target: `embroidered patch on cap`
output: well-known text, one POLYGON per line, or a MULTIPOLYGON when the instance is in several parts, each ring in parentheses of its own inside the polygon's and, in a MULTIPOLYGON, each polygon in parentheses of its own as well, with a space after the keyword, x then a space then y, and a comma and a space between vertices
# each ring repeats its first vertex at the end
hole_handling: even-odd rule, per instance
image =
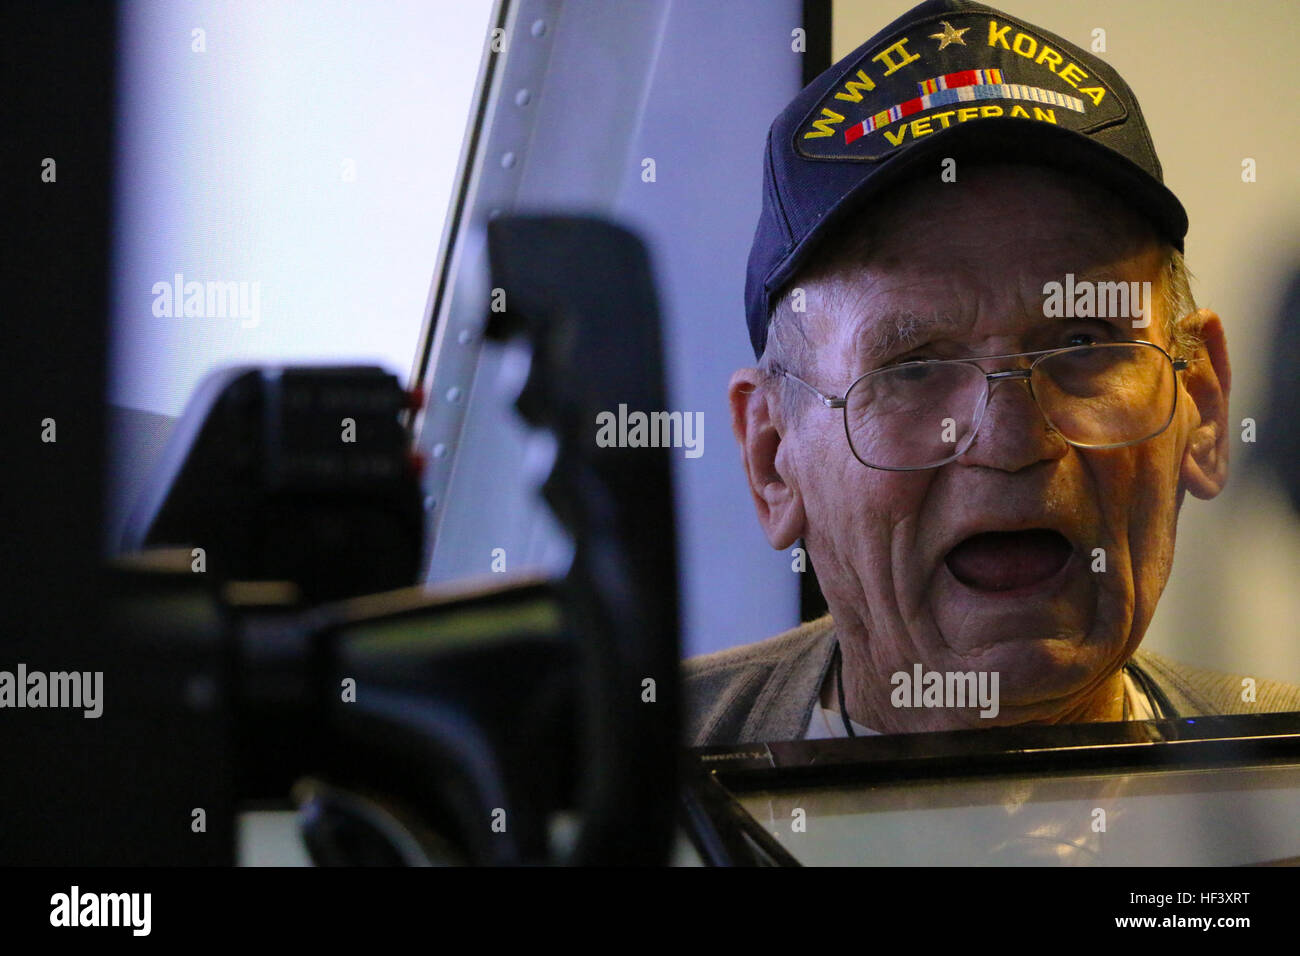
POLYGON ((879 44, 853 65, 796 129, 793 147, 805 159, 879 161, 921 139, 957 125, 999 117, 1049 123, 1085 134, 1124 121, 1128 111, 1109 85, 1081 65, 1071 47, 1000 14, 944 14, 911 24, 901 33, 879 44))

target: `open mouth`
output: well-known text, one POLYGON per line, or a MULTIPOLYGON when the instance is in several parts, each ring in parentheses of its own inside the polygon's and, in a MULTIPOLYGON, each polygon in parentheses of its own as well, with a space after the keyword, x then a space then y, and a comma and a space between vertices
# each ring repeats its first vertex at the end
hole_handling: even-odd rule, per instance
POLYGON ((962 584, 977 590, 998 592, 1030 587, 1050 579, 1062 569, 1069 559, 1073 549, 1067 537, 1051 529, 1028 529, 1019 531, 980 533, 965 539, 950 551, 945 559, 948 569, 962 584))

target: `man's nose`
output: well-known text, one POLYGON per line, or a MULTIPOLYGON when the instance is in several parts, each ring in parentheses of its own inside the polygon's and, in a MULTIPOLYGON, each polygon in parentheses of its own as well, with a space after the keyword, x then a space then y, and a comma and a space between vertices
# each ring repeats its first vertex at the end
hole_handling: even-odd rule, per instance
POLYGON ((989 397, 973 445, 956 461, 963 465, 975 465, 1014 472, 1044 460, 1058 459, 1065 454, 1068 444, 1051 426, 1034 400, 1027 378, 1016 377, 991 381, 989 397))

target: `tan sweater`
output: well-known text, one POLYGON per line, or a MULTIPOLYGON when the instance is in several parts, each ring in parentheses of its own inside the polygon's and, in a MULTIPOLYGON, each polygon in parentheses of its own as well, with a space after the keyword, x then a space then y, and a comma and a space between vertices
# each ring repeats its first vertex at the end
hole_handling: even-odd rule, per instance
MULTIPOLYGON (((687 743, 692 746, 726 745, 802 739, 829 668, 835 645, 833 621, 829 615, 769 639, 684 661, 687 743)), ((1256 680, 1256 701, 1242 701, 1242 676, 1188 668, 1154 653, 1139 649, 1126 665, 1136 680, 1152 697, 1157 716, 1167 717, 1300 711, 1300 686, 1267 680, 1256 680)))

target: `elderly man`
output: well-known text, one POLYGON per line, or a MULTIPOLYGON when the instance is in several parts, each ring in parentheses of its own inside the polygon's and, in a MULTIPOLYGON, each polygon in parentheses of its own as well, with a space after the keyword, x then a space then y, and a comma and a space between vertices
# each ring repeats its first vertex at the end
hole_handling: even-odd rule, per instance
POLYGON ((1134 94, 1113 68, 1059 37, 978 4, 932 0, 905 14, 806 88, 773 123, 767 145, 763 207, 749 262, 746 310, 758 367, 737 372, 729 385, 734 427, 758 517, 773 549, 805 545, 830 609, 829 616, 772 639, 692 660, 687 666, 690 742, 699 745, 995 726, 1300 709, 1300 688, 1262 680, 1250 694, 1239 677, 1190 670, 1139 648, 1172 566, 1177 518, 1186 493, 1208 500, 1222 491, 1228 472, 1230 368, 1222 322, 1192 301, 1182 256, 1187 214, 1167 187, 1134 94))

